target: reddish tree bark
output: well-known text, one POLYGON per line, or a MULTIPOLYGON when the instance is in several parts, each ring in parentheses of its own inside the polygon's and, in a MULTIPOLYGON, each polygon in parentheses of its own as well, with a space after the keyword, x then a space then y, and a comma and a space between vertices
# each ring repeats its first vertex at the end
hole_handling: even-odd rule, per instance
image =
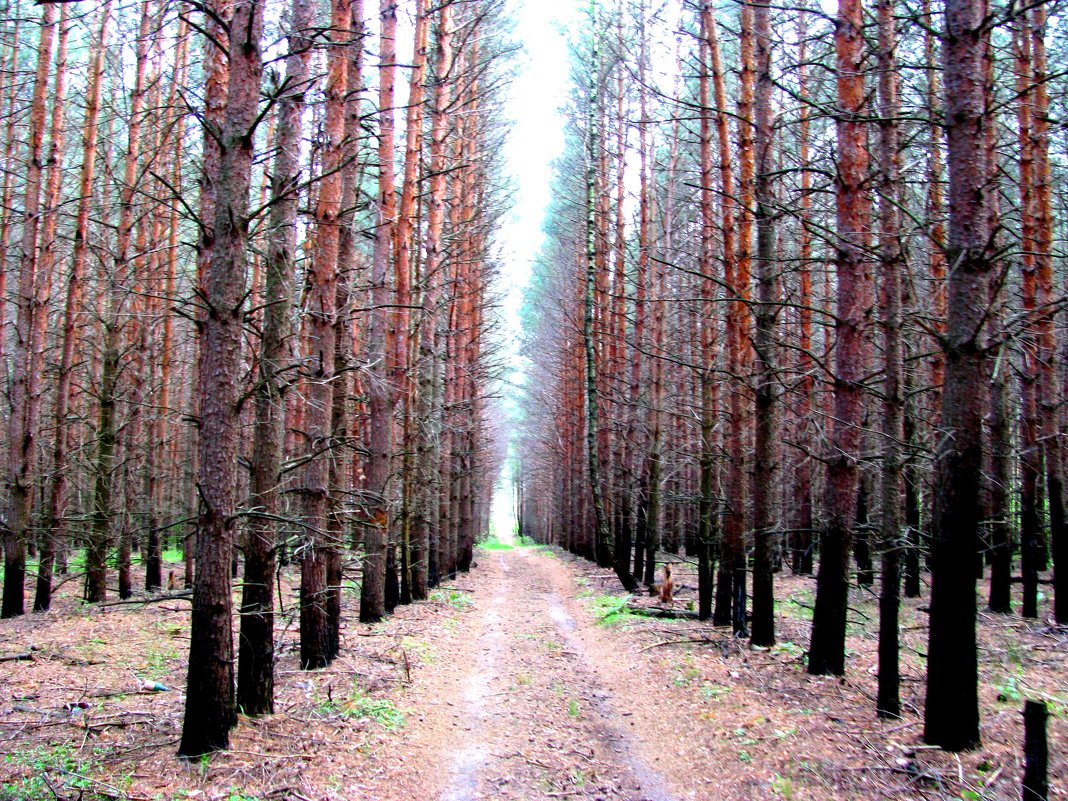
POLYGON ((206 278, 204 301, 207 305, 200 349, 201 432, 199 451, 198 491, 201 500, 197 526, 197 568, 194 587, 186 703, 179 754, 189 759, 228 746, 230 730, 236 722, 230 567, 235 518, 241 329, 244 313, 244 286, 254 128, 257 118, 262 66, 260 43, 263 27, 263 7, 259 0, 244 0, 236 5, 230 25, 227 94, 224 122, 219 137, 220 157, 213 236, 215 245, 206 278))
POLYGON ((364 536, 365 553, 361 591, 360 622, 376 622, 386 614, 386 565, 390 518, 387 486, 392 456, 393 401, 387 362, 388 355, 389 301, 388 269, 391 257, 396 205, 393 168, 394 128, 392 116, 394 101, 396 18, 396 7, 391 0, 382 0, 380 5, 379 126, 378 154, 379 170, 375 238, 371 280, 372 311, 367 337, 371 374, 368 389, 370 397, 370 434, 368 466, 368 519, 364 536))
POLYGON ((863 389, 861 384, 869 358, 868 323, 871 307, 871 268, 864 249, 872 216, 866 186, 869 159, 866 144, 866 124, 862 117, 864 111, 863 38, 863 8, 861 0, 843 0, 839 7, 836 31, 836 60, 839 115, 836 120, 838 166, 836 184, 837 311, 835 324, 834 385, 834 406, 830 436, 833 452, 829 455, 824 506, 826 519, 821 539, 821 553, 808 666, 809 674, 844 674, 846 615, 848 596, 848 558, 856 509, 858 479, 857 460, 860 454, 863 411, 863 389))
POLYGON ((43 145, 46 126, 46 101, 55 29, 55 8, 51 3, 43 6, 29 125, 25 173, 21 249, 19 271, 11 395, 11 414, 8 424, 8 450, 5 475, 4 557, 4 585, 0 617, 9 618, 25 613, 24 587, 26 570, 26 542, 30 525, 34 477, 34 451, 38 424, 40 370, 34 361, 40 357, 41 344, 37 339, 40 329, 35 323, 36 316, 45 312, 40 306, 40 285, 43 278, 38 273, 38 257, 43 161, 43 145))

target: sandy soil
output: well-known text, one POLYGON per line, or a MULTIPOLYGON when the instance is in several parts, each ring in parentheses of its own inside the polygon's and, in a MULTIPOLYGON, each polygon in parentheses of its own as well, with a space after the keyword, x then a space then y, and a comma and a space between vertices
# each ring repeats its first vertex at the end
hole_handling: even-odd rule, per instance
MULTIPOLYGON (((624 602, 613 577, 586 562, 543 548, 479 551, 477 569, 376 626, 345 625, 342 657, 328 669, 311 673, 297 670, 292 584, 284 584, 276 715, 240 722, 230 750, 191 765, 174 758, 181 721, 189 606, 179 602, 84 607, 68 584, 52 612, 0 623, 0 656, 30 652, 28 660, 0 662, 0 784, 0 799, 200 799, 204 801, 375 799, 380 801, 583 798, 627 801, 789 799, 949 799, 969 801, 1020 797, 1022 697, 1045 697, 1050 703, 1051 799, 1068 799, 1067 633, 1039 623, 983 616, 983 748, 959 757, 921 746, 923 599, 903 606, 905 719, 885 722, 873 716, 874 672, 873 599, 855 592, 847 678, 809 678, 801 668, 812 579, 786 576, 777 579, 779 646, 761 651, 694 620, 658 620, 616 613, 624 602), (162 692, 138 691, 145 679, 173 688, 162 692)), ((675 564, 680 608, 693 596, 689 564, 675 564)), ((358 597, 346 595, 346 620, 354 621, 358 597)))

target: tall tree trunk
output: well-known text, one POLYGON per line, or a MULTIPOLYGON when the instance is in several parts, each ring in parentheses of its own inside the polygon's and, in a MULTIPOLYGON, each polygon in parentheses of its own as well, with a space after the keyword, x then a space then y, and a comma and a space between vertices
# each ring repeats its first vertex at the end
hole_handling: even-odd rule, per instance
POLYGON ((898 126, 899 100, 897 61, 897 35, 893 0, 877 0, 879 77, 878 82, 879 128, 878 156, 879 206, 878 246, 881 270, 880 307, 882 312, 884 379, 883 387, 882 458, 880 505, 881 582, 879 606, 878 683, 877 714, 882 717, 900 717, 899 672, 899 627, 902 482, 901 452, 903 400, 900 383, 902 367, 901 322, 901 278, 904 258, 900 237, 900 167, 898 126))
POLYGON ((441 554, 443 538, 439 508, 442 489, 438 467, 440 461, 443 411, 438 402, 441 391, 442 340, 438 337, 445 275, 445 244, 443 240, 446 202, 446 140, 448 135, 453 63, 453 11, 451 1, 440 6, 435 27, 434 83, 429 156, 429 203, 425 241, 423 316, 419 346, 419 400, 417 414, 419 433, 417 453, 422 491, 417 511, 415 532, 416 550, 426 549, 426 574, 414 559, 412 595, 417 600, 427 597, 428 587, 439 584, 442 569, 441 554))
MULTIPOLYGON (((813 342, 812 237, 811 233, 812 177, 809 169, 811 116, 807 60, 808 32, 808 12, 804 8, 798 12, 798 94, 802 101, 798 131, 798 156, 801 170, 798 245, 800 263, 798 320, 799 336, 798 366, 800 374, 797 415, 803 441, 808 441, 813 431, 812 409, 816 364, 813 354, 813 342)), ((802 454, 797 469, 794 487, 795 512, 792 557, 792 568, 796 573, 808 575, 812 573, 814 561, 812 459, 808 454, 802 454)))
POLYGON ((981 0, 947 0, 943 46, 944 96, 949 172, 949 219, 945 260, 954 266, 948 277, 948 322, 943 344, 946 378, 936 477, 937 509, 931 552, 932 583, 924 735, 925 741, 953 752, 974 747, 980 742, 978 696, 975 573, 960 566, 975 553, 978 537, 980 500, 982 396, 975 386, 975 377, 983 375, 985 356, 980 332, 986 309, 990 265, 986 250, 989 234, 985 226, 988 184, 983 155, 984 95, 982 61, 984 37, 988 35, 981 0))
MULTIPOLYGON (((735 371, 736 349, 740 347, 738 330, 738 295, 736 283, 738 256, 736 248, 735 209, 736 203, 730 146, 729 125, 730 114, 727 107, 725 81, 715 21, 710 7, 705 8, 705 34, 708 42, 713 82, 721 191, 721 229, 723 269, 723 281, 732 298, 727 313, 727 342, 729 369, 735 371)), ((735 583, 733 579, 741 535, 737 516, 728 515, 725 522, 718 575, 713 619, 714 625, 730 625, 732 620, 731 609, 735 583)), ((732 493, 743 485, 735 482, 733 462, 737 449, 736 442, 738 434, 732 421, 728 424, 727 443, 728 457, 733 461, 728 478, 728 507, 743 501, 732 493)), ((731 421, 740 409, 741 399, 736 390, 731 390, 731 421)))
POLYGON ((756 308, 754 342, 755 438, 753 468, 753 519, 754 541, 752 645, 771 647, 775 641, 773 577, 773 543, 775 483, 778 457, 776 451, 778 424, 775 402, 775 323, 778 312, 778 280, 776 260, 776 235, 773 206, 774 200, 772 182, 776 167, 773 157, 773 129, 771 55, 772 51, 770 9, 765 2, 753 4, 757 76, 754 109, 756 163, 755 199, 756 203, 758 304, 756 308))
POLYGON ((700 138, 701 186, 701 248, 700 252, 701 290, 701 349, 702 369, 700 374, 701 416, 700 487, 698 543, 698 613, 701 621, 712 617, 713 574, 718 546, 718 517, 714 512, 715 468, 714 431, 718 407, 718 385, 713 374, 717 344, 718 323, 714 303, 716 292, 713 270, 715 231, 713 196, 714 166, 713 162, 712 119, 709 80, 712 68, 709 42, 714 33, 710 32, 715 23, 710 2, 703 2, 700 13, 701 50, 699 81, 699 96, 701 120, 700 138))
POLYGON ((318 669, 330 663, 330 640, 327 617, 327 595, 324 533, 328 530, 329 491, 329 462, 333 455, 332 427, 336 348, 337 274, 342 185, 342 162, 345 128, 350 13, 347 0, 333 0, 326 91, 326 108, 323 129, 325 145, 321 158, 321 178, 318 185, 314 253, 308 268, 306 307, 307 347, 305 361, 310 380, 305 428, 310 449, 304 472, 303 515, 308 545, 302 549, 300 624, 302 669, 318 669))
MULTIPOLYGON (((58 25, 59 31, 56 53, 55 83, 52 97, 51 140, 48 158, 48 176, 44 202, 44 218, 41 230, 41 246, 38 270, 51 283, 56 257, 56 240, 65 138, 63 115, 67 81, 67 46, 69 35, 68 6, 64 5, 61 9, 58 25)), ((45 611, 50 605, 52 576, 57 544, 60 499, 62 495, 62 476, 66 469, 64 453, 58 461, 53 460, 53 473, 50 483, 50 490, 42 528, 34 604, 34 611, 45 611)), ((41 313, 35 323, 41 328, 37 341, 44 342, 48 318, 47 311, 42 302, 41 313)), ((57 443, 67 433, 61 423, 55 433, 57 443)), ((64 418, 66 404, 57 397, 56 406, 64 406, 64 418)), ((69 395, 69 377, 66 388, 69 395)))
POLYGON ((1033 87, 1031 83, 1031 39, 1028 15, 1022 15, 1017 19, 1014 33, 1017 92, 1019 96, 1017 111, 1019 146, 1019 178, 1021 233, 1021 251, 1020 255, 1022 311, 1027 318, 1027 324, 1021 339, 1023 354, 1020 375, 1020 538, 1022 581, 1022 615, 1033 619, 1038 616, 1038 584, 1040 536, 1040 509, 1039 488, 1042 472, 1042 445, 1040 440, 1038 339, 1040 335, 1036 309, 1037 305, 1036 213, 1034 193, 1034 160, 1032 131, 1033 105, 1033 87))
MULTIPOLYGON (((101 395, 100 404, 116 408, 119 392, 124 330, 130 321, 130 342, 136 342, 139 327, 137 289, 141 282, 141 256, 146 248, 144 240, 134 243, 135 212, 139 210, 139 203, 135 205, 141 177, 139 169, 141 160, 149 37, 153 20, 151 0, 142 0, 139 30, 135 45, 135 67, 134 82, 130 92, 130 110, 127 145, 119 194, 119 212, 110 281, 110 302, 109 315, 105 320, 106 361, 113 360, 115 373, 107 383, 102 381, 102 392, 106 389, 109 395, 101 395), (128 294, 132 284, 133 298, 128 294)), ((120 530, 117 562, 120 598, 128 598, 132 591, 129 532, 125 520, 120 530)), ((100 534, 107 537, 114 526, 114 512, 110 503, 112 490, 109 486, 106 496, 96 504, 95 512, 105 517, 100 534)), ((134 397, 131 403, 131 440, 135 440, 140 423, 140 381, 135 378, 134 397)), ((108 462, 109 474, 98 481, 98 488, 113 481, 110 471, 111 456, 99 459, 99 467, 108 462)), ((106 439, 112 439, 118 432, 101 429, 99 433, 101 448, 106 439)), ((116 425, 113 411, 109 421, 112 426, 116 425)), ((138 372, 135 364, 131 370, 136 376, 138 372)))
POLYGON ((1059 420, 1062 398, 1057 389, 1057 347, 1054 311, 1057 302, 1053 275, 1053 240, 1052 181, 1049 127, 1048 69, 1045 40, 1048 10, 1043 4, 1031 7, 1031 57, 1034 98, 1032 127, 1034 168, 1035 240, 1037 267, 1037 303, 1042 312, 1038 325, 1038 397, 1041 438, 1043 445, 1046 496, 1049 518, 1049 538, 1054 566, 1053 603, 1055 620, 1060 625, 1068 624, 1068 527, 1064 481, 1063 449, 1059 420))
POLYGON ((371 282, 372 308, 368 339, 368 357, 371 363, 370 393, 370 450, 368 475, 369 513, 364 538, 365 552, 361 590, 360 622, 376 622, 386 614, 385 592, 390 515, 387 483, 392 455, 393 402, 387 367, 387 341, 390 316, 388 274, 395 221, 394 170, 393 165, 394 131, 392 116, 394 101, 396 18, 396 7, 392 0, 381 0, 380 8, 379 125, 378 155, 379 171, 375 237, 371 282))
MULTIPOLYGON (((216 245, 215 222, 222 149, 219 133, 224 127, 228 93, 229 65, 225 44, 228 39, 227 27, 233 14, 234 0, 208 0, 203 23, 205 32, 203 57, 204 89, 203 133, 199 199, 196 290, 199 297, 206 297, 208 277, 216 245)), ((190 455, 187 473, 190 496, 188 504, 189 516, 195 520, 199 518, 198 509, 200 502, 197 485, 200 427, 190 427, 188 451, 190 455)), ((197 314, 197 343, 190 393, 190 414, 193 419, 200 419, 200 363, 207 312, 201 307, 197 314)), ((193 588, 197 528, 195 524, 183 539, 184 583, 186 588, 193 588)))
POLYGON ((868 365, 868 340, 867 323, 871 306, 871 278, 865 253, 866 235, 871 217, 866 188, 868 161, 864 120, 863 29, 863 9, 861 0, 841 0, 836 31, 838 104, 837 133, 837 312, 835 325, 834 408, 830 434, 833 453, 829 460, 825 494, 826 523, 823 531, 808 668, 811 675, 844 674, 846 618, 848 595, 848 558, 855 513, 858 481, 857 461, 862 439, 863 393, 861 382, 868 365))
POLYGON ((229 746, 229 731, 236 722, 233 656, 230 563, 233 544, 239 412, 239 381, 248 230, 249 202, 254 135, 262 71, 260 43, 263 27, 263 7, 259 0, 239 0, 230 24, 228 88, 224 122, 219 134, 220 157, 214 224, 214 246, 203 298, 208 308, 204 317, 200 353, 200 383, 201 419, 198 490, 201 499, 197 525, 196 571, 193 600, 186 705, 179 754, 190 759, 229 746))
MULTIPOLYGON (((405 152, 401 193, 397 219, 395 269, 397 290, 395 327, 396 333, 393 357, 395 390, 403 411, 405 439, 404 449, 406 468, 403 473, 406 478, 410 476, 411 421, 414 410, 409 402, 412 396, 409 387, 414 378, 410 370, 410 338, 411 276, 419 239, 414 235, 416 227, 416 194, 420 161, 422 153, 424 96, 429 20, 424 0, 416 0, 412 66, 410 76, 405 128, 405 152)), ((414 501, 410 496, 411 483, 407 482, 402 498, 401 524, 404 534, 401 539, 402 561, 406 569, 402 569, 401 592, 402 602, 407 603, 412 599, 414 573, 420 572, 421 595, 425 597, 426 546, 417 538, 412 542, 414 501)))
POLYGON ((276 566, 277 528, 272 518, 279 514, 287 387, 290 379, 285 374, 291 359, 291 297, 296 255, 299 166, 305 93, 308 81, 314 6, 311 0, 292 0, 285 91, 278 102, 275 154, 270 190, 273 203, 269 216, 262 327, 255 399, 250 487, 250 515, 245 537, 236 704, 246 715, 255 716, 274 712, 274 577, 276 566))
POLYGON ((599 564, 614 566, 620 582, 629 593, 636 589, 637 583, 621 560, 616 559, 612 534, 606 513, 598 439, 600 404, 600 395, 598 385, 598 357, 594 335, 595 293, 597 269, 597 172, 601 143, 600 84, 600 23, 596 0, 590 0, 588 12, 593 31, 591 63, 587 85, 586 180, 585 263, 585 287, 583 305, 583 339, 585 354, 586 438, 589 479, 594 515, 594 550, 599 564))
POLYGON ((24 589, 26 569, 26 544, 30 526, 33 495, 35 447, 39 398, 40 369, 35 361, 40 358, 41 343, 35 340, 40 327, 35 325, 36 315, 46 313, 39 305, 42 276, 38 276, 38 254, 44 134, 46 127, 46 103, 55 27, 55 8, 51 3, 43 6, 29 125, 24 187, 23 222, 19 271, 11 395, 11 414, 8 424, 8 449, 6 471, 4 533, 4 584, 0 617, 8 618, 24 614, 24 589))
MULTIPOLYGON (((4 54, 11 52, 6 64, 0 56, 0 66, 5 67, 0 77, 0 101, 3 105, 2 112, 6 121, 4 126, 3 174, 0 184, 0 208, 7 209, 13 208, 14 176, 18 174, 16 154, 18 139, 15 135, 15 125, 19 115, 14 112, 19 96, 19 82, 16 78, 18 71, 22 25, 21 17, 16 12, 4 54)), ((8 318, 7 307, 8 250, 12 227, 11 214, 0 214, 0 264, 5 265, 5 269, 0 269, 0 379, 7 380, 6 355, 8 318)), ((16 0, 15 11, 19 7, 16 0)))

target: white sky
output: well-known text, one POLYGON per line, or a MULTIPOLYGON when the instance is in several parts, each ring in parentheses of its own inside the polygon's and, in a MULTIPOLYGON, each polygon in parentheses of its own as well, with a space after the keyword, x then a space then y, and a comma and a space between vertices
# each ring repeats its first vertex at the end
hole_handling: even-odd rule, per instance
POLYGON ((504 316, 514 335, 518 335, 518 312, 523 289, 529 281, 531 265, 542 243, 542 225, 551 194, 551 164, 560 154, 564 145, 562 108, 568 89, 569 60, 566 33, 578 17, 577 0, 513 0, 516 39, 522 44, 523 52, 519 54, 517 76, 509 88, 508 112, 513 124, 505 149, 506 167, 515 188, 513 211, 506 217, 500 236, 503 257, 502 288, 505 292, 504 316))

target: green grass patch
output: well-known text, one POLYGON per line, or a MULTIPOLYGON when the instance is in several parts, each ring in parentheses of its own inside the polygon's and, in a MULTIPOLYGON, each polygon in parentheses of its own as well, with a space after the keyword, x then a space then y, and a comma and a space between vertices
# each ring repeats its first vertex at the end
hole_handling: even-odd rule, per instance
POLYGON ((6 801, 32 801, 59 796, 89 800, 114 797, 114 790, 121 789, 93 781, 92 776, 99 768, 99 758, 97 754, 77 749, 74 745, 64 744, 49 748, 41 747, 4 756, 3 761, 27 774, 21 777, 12 778, 0 785, 0 797, 6 801))
POLYGON ((468 594, 458 590, 448 589, 439 589, 431 592, 429 600, 434 602, 447 604, 457 610, 464 610, 472 606, 474 601, 468 594))
POLYGON ((813 591, 805 589, 798 592, 791 593, 784 603, 782 611, 787 615, 796 619, 812 621, 814 610, 814 595, 813 591))
POLYGON ((479 547, 485 550, 492 551, 503 551, 512 550, 514 546, 508 543, 504 543, 495 537, 493 537, 479 544, 479 547))
POLYGON ((386 699, 377 699, 367 695, 354 681, 347 698, 340 700, 329 698, 317 701, 312 712, 321 718, 351 720, 368 719, 389 730, 397 730, 405 725, 405 715, 393 702, 386 699))
POLYGON ((603 594, 605 595, 594 596, 588 600, 589 606, 599 624, 606 625, 611 625, 633 616, 626 606, 632 598, 631 594, 622 596, 603 594))

